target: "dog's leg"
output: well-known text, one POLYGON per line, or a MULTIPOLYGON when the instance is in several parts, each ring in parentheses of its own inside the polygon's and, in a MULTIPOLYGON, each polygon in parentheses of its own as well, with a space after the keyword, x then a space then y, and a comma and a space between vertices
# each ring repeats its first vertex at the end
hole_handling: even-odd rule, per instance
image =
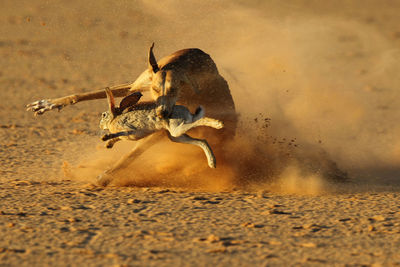
POLYGON ((157 132, 145 139, 141 142, 136 144, 132 151, 125 155, 118 161, 109 169, 102 174, 98 176, 98 184, 102 186, 107 186, 113 179, 113 174, 120 170, 125 168, 148 149, 160 140, 162 139, 162 132, 157 132))
MULTIPOLYGON (((76 104, 76 103, 89 100, 102 99, 107 97, 104 88, 102 89, 81 94, 76 94, 54 99, 45 99, 33 102, 27 105, 26 104, 27 111, 33 111, 36 115, 40 115, 47 111, 55 109, 59 110, 66 106, 76 104)), ((129 93, 150 91, 149 90, 151 83, 152 74, 149 70, 145 70, 133 83, 128 83, 109 87, 115 97, 121 97, 125 96, 129 93)))
POLYGON ((216 160, 211 148, 207 142, 206 140, 198 139, 193 138, 186 134, 180 135, 182 136, 175 137, 169 134, 168 133, 168 137, 169 137, 171 141, 180 143, 196 145, 203 149, 204 152, 207 158, 208 164, 210 168, 216 168, 216 160))
MULTIPOLYGON (((75 104, 82 101, 99 99, 106 98, 106 94, 104 88, 99 90, 93 91, 87 93, 77 94, 67 96, 59 98, 53 99, 45 99, 36 101, 26 105, 28 111, 33 111, 36 115, 40 115, 47 111, 55 109, 59 110, 66 106, 70 105, 75 104)), ((128 93, 131 88, 131 84, 127 83, 128 84, 123 84, 111 87, 110 89, 116 97, 120 97, 124 96, 128 93)))

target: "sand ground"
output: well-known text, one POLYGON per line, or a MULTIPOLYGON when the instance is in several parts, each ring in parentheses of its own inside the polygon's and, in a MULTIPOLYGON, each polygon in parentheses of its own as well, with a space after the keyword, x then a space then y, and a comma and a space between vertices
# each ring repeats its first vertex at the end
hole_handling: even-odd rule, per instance
POLYGON ((395 123, 399 120, 400 52, 400 4, 396 1, 288 1, 245 1, 196 4, 192 2, 166 1, 162 3, 135 1, 1 1, 0 34, 0 266, 211 266, 261 266, 316 266, 323 265, 346 266, 400 266, 400 127, 395 123), (264 184, 252 190, 210 190, 203 188, 164 186, 100 188, 92 185, 91 178, 70 179, 61 172, 61 165, 66 161, 73 165, 104 151, 99 140, 98 119, 105 106, 103 100, 84 103, 35 117, 24 109, 25 104, 43 98, 52 98, 134 80, 146 66, 147 47, 154 41, 159 56, 187 47, 199 47, 211 54, 230 85, 239 111, 245 116, 262 110, 272 118, 274 137, 297 137, 298 144, 319 144, 341 168, 349 173, 352 182, 338 186, 309 182, 309 177, 296 177, 295 183, 286 182, 279 190, 264 184), (255 103, 249 112, 248 101, 255 103))

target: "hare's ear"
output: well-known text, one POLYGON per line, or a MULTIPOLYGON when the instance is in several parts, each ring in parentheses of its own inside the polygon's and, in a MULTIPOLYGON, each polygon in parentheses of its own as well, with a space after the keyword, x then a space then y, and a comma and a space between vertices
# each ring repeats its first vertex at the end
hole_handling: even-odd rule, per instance
POLYGON ((139 92, 135 92, 123 98, 120 103, 120 107, 119 108, 121 112, 125 110, 125 109, 130 107, 134 105, 139 101, 142 96, 143 95, 139 92))
POLYGON ((106 93, 109 105, 109 109, 110 113, 114 116, 118 116, 117 115, 115 104, 115 100, 113 96, 112 92, 109 88, 108 86, 107 88, 105 88, 106 93))
POLYGON ((153 72, 154 73, 158 72, 159 70, 159 68, 155 57, 153 52, 154 44, 155 43, 153 43, 149 50, 148 61, 149 59, 149 67, 153 72))

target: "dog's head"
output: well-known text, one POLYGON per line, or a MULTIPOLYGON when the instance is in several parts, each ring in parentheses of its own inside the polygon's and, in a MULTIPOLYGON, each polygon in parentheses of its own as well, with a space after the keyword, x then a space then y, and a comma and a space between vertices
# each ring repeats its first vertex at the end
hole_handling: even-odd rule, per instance
POLYGON ((166 118, 170 115, 178 97, 178 88, 179 84, 175 80, 177 75, 174 75, 174 71, 169 69, 167 70, 160 69, 153 53, 154 42, 149 51, 149 68, 152 73, 152 82, 150 90, 152 97, 157 103, 157 115, 162 118, 166 118))

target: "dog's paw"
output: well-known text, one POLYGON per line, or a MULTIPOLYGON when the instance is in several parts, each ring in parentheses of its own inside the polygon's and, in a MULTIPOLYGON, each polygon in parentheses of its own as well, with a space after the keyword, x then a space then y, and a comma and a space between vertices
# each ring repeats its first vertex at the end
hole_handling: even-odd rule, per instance
POLYGON ((112 177, 112 176, 105 171, 101 174, 97 176, 97 185, 104 187, 107 187, 105 186, 109 185, 113 178, 112 177))

